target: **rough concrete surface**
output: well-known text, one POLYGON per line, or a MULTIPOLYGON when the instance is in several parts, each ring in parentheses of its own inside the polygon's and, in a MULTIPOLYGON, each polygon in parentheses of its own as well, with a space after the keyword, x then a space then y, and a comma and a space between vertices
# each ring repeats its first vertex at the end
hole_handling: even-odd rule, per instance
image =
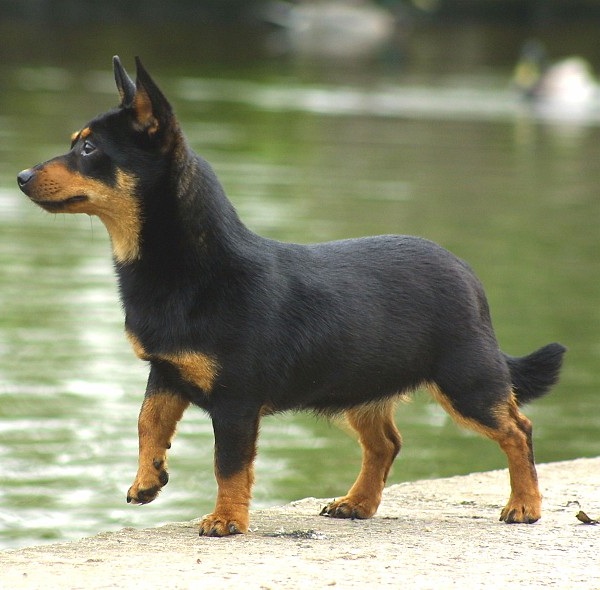
POLYGON ((194 523, 176 523, 148 530, 125 529, 68 543, 41 546, 0 553, 0 589, 117 589, 153 588, 170 589, 209 588, 213 590, 235 588, 253 589, 386 588, 426 589, 517 588, 600 589, 600 525, 583 524, 574 517, 580 509, 594 519, 600 518, 600 458, 539 465, 539 475, 544 501, 543 519, 532 525, 507 525, 498 521, 499 512, 509 492, 508 473, 504 470, 443 479, 404 483, 388 488, 377 516, 369 521, 344 521, 317 516, 326 501, 309 498, 278 508, 252 511, 251 533, 222 539, 198 537, 194 523))

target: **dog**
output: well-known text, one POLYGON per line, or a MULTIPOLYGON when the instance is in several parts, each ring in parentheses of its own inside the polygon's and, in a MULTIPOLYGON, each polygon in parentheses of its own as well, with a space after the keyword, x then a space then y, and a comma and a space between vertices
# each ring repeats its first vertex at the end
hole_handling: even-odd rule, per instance
POLYGON ((327 504, 320 514, 336 518, 365 519, 376 514, 391 465, 401 448, 401 436, 393 421, 397 400, 424 386, 457 423, 496 441, 507 456, 512 494, 499 519, 508 523, 533 523, 541 517, 541 501, 533 455, 531 423, 518 408, 546 393, 557 382, 565 348, 553 342, 524 357, 510 357, 499 350, 482 285, 465 262, 427 239, 396 234, 305 245, 279 242, 256 235, 243 224, 209 164, 189 148, 171 105, 137 57, 135 83, 115 55, 113 64, 120 105, 93 119, 72 137, 70 152, 18 173, 18 187, 36 204, 52 213, 84 213, 98 216, 108 229, 125 317, 125 331, 136 355, 149 363, 149 379, 139 417, 139 468, 127 495, 128 503, 149 504, 168 481, 167 454, 178 422, 189 404, 205 409, 212 421, 215 441, 215 472, 218 488, 215 510, 200 521, 200 535, 221 536, 248 532, 253 471, 260 420, 264 416, 289 410, 308 410, 330 417, 343 415, 357 434, 363 452, 361 472, 346 495, 327 504))

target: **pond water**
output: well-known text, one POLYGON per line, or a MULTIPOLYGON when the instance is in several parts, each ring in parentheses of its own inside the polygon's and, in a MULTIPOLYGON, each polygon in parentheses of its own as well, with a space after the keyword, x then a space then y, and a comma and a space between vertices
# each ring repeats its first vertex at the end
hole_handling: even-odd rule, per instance
MULTIPOLYGON (((510 91, 508 67, 488 68, 483 62, 409 70, 355 68, 346 75, 322 67, 310 70, 282 63, 226 60, 209 66, 190 62, 178 68, 146 63, 174 104, 193 147, 211 161, 244 221, 256 232, 282 240, 309 242, 380 233, 412 233, 433 239, 469 261, 485 284, 498 336, 504 351, 518 356, 556 339, 570 348, 562 380, 552 394, 526 410, 534 421, 537 460, 550 461, 600 454, 599 367, 600 289, 600 128, 594 111, 584 118, 541 119, 534 116, 510 91)), ((202 411, 188 409, 170 455, 171 481, 154 504, 138 508, 125 504, 125 495, 137 468, 137 417, 148 369, 132 354, 125 339, 106 232, 98 219, 50 215, 34 207, 16 188, 16 172, 68 149, 68 136, 89 118, 117 103, 109 60, 115 49, 107 42, 62 63, 54 53, 44 60, 43 48, 0 66, 0 450, 4 465, 0 495, 0 548, 67 539, 126 526, 150 526, 173 520, 188 520, 211 510, 216 488, 212 471, 212 428, 202 411)), ((254 507, 263 507, 307 496, 330 497, 344 493, 358 471, 360 455, 357 443, 338 427, 304 414, 266 418, 262 426, 254 507)), ((442 410, 422 394, 399 408, 397 421, 406 443, 389 482, 443 476, 505 467, 504 457, 494 444, 457 428, 442 410)), ((137 49, 126 45, 123 61, 130 65, 137 49)), ((435 48, 438 39, 433 33, 427 41, 435 48)))

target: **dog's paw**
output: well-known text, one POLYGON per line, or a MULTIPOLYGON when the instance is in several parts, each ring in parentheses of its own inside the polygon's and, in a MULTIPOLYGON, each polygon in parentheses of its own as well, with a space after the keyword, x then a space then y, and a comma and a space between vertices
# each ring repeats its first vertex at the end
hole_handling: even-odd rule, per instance
POLYGON ((154 500, 164 485, 168 484, 169 478, 168 473, 165 468, 165 464, 164 460, 154 460, 150 467, 144 469, 140 468, 134 482, 127 492, 127 502, 135 504, 146 504, 154 500))
POLYGON ((249 525, 247 517, 239 518, 233 518, 227 517, 214 513, 203 517, 199 527, 199 536, 222 537, 237 534, 242 534, 248 532, 249 525))
POLYGON ((509 524, 516 523, 521 523, 530 524, 536 522, 541 516, 541 502, 536 499, 530 502, 526 502, 511 498, 508 503, 501 512, 500 520, 509 524))
POLYGON ((350 496, 345 497, 332 501, 321 510, 320 515, 335 518, 358 519, 366 519, 372 517, 377 510, 378 504, 367 498, 354 498, 350 496))

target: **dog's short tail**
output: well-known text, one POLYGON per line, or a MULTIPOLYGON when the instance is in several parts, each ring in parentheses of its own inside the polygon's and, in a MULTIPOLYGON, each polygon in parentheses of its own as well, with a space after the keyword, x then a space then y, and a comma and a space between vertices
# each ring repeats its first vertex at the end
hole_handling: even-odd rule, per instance
POLYGON ((524 357, 512 357, 505 355, 510 371, 514 391, 519 407, 546 394, 558 380, 563 358, 566 348, 558 343, 551 343, 524 357))

